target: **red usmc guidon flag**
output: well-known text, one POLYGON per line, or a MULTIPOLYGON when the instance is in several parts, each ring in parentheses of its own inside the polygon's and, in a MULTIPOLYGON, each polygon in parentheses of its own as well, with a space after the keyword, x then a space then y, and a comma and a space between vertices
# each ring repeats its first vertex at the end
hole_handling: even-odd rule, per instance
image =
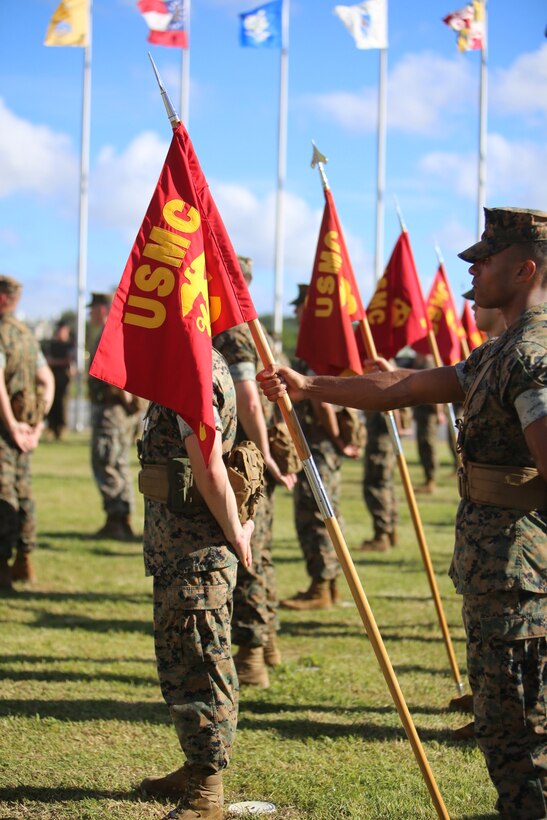
POLYGON ((212 400, 212 336, 232 326, 252 320, 257 316, 241 272, 238 260, 210 192, 189 137, 183 125, 179 124, 176 129, 157 185, 117 289, 90 373, 96 377, 174 410, 186 420, 198 437, 204 458, 208 462, 215 434, 212 400))

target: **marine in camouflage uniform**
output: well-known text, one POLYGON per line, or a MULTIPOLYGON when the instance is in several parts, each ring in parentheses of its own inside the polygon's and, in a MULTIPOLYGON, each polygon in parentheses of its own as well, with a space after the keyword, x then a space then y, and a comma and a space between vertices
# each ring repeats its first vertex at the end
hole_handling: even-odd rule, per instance
MULTIPOLYGON (((163 778, 147 778, 141 786, 146 793, 158 796, 183 796, 187 787, 189 771, 208 772, 216 777, 229 764, 236 727, 238 702, 238 681, 231 651, 232 598, 237 572, 237 557, 221 526, 204 502, 174 512, 168 505, 145 495, 144 554, 145 571, 154 580, 154 636, 159 682, 187 762, 184 767, 163 778)), ((152 403, 146 414, 140 453, 142 465, 166 465, 173 459, 189 457, 184 443, 193 431, 178 415, 162 406, 152 403)), ((216 430, 220 432, 222 455, 231 450, 236 434, 236 411, 234 386, 224 359, 213 349, 213 403, 216 430)))
POLYGON ((546 720, 547 634, 547 267, 547 212, 508 208, 485 209, 485 229, 480 241, 459 255, 471 265, 475 303, 484 308, 501 308, 508 330, 475 350, 464 364, 413 373, 401 370, 344 379, 317 377, 303 381, 297 374, 282 368, 275 374, 259 375, 270 401, 276 400, 287 391, 293 401, 313 395, 317 400, 348 404, 364 410, 385 410, 427 402, 453 403, 465 399, 460 438, 462 461, 460 483, 462 499, 457 513, 455 547, 450 573, 457 591, 463 595, 463 613, 467 636, 468 673, 473 691, 476 736, 498 795, 497 809, 506 820, 534 820, 547 817, 547 724, 546 720))
MULTIPOLYGON (((486 758, 491 777, 499 793, 498 809, 507 818, 538 818, 547 816, 543 792, 547 791, 547 747, 543 677, 547 671, 547 509, 524 511, 500 506, 479 504, 463 499, 458 510, 454 556, 450 572, 457 591, 464 596, 463 613, 467 636, 468 674, 474 698, 475 737, 486 758)), ((525 312, 504 334, 473 351, 468 360, 455 367, 466 394, 486 361, 493 360, 464 410, 461 440, 463 462, 533 468, 534 463, 524 437, 523 427, 547 413, 547 302, 525 312)))
MULTIPOLYGON (((88 390, 91 407, 91 461, 94 478, 100 493, 106 517, 105 525, 96 533, 96 537, 130 541, 134 536, 130 520, 134 504, 133 484, 129 464, 130 453, 143 404, 141 400, 125 391, 99 379, 88 376, 88 390)), ((92 321, 97 314, 97 324, 103 328, 111 301, 110 294, 93 293, 90 304, 92 321)), ((100 341, 100 332, 89 350, 91 363, 100 341)))
POLYGON ((36 546, 36 516, 31 484, 31 452, 37 445, 43 426, 42 418, 51 404, 54 388, 53 376, 35 338, 29 329, 13 315, 21 292, 21 285, 10 277, 0 276, 0 376, 7 403, 4 409, 0 408, 0 589, 10 589, 14 580, 29 581, 35 578, 29 555, 36 546), (8 563, 16 550, 15 563, 10 567, 8 563))
POLYGON ((373 527, 373 538, 362 541, 361 548, 366 551, 387 551, 396 542, 396 528, 398 515, 394 481, 395 455, 384 414, 379 412, 369 412, 365 413, 367 436, 364 454, 363 497, 372 519, 373 527))

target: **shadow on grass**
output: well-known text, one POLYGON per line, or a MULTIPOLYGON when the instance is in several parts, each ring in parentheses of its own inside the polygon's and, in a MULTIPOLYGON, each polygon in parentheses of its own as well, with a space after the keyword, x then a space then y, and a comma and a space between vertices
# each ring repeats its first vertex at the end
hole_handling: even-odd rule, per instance
POLYGON ((163 702, 104 700, 105 699, 89 700, 24 700, 6 699, 0 701, 0 717, 16 716, 32 718, 38 716, 42 719, 47 718, 53 718, 59 721, 78 723, 83 722, 92 722, 102 720, 111 720, 129 723, 145 723, 167 725, 171 723, 168 710, 163 702))
POLYGON ((100 681, 124 684, 130 684, 136 686, 158 686, 158 678, 152 676, 128 675, 103 672, 84 673, 80 672, 65 672, 61 670, 21 671, 13 671, 8 668, 2 670, 2 680, 7 681, 40 681, 45 683, 56 682, 86 682, 93 683, 100 681))
POLYGON ((15 787, 8 787, 0 788, 0 802, 7 802, 32 801, 44 803, 73 802, 92 799, 119 800, 141 803, 142 799, 136 790, 132 789, 127 791, 119 790, 107 790, 66 787, 60 787, 56 788, 35 786, 20 785, 15 787))
MULTIPOLYGON (((366 635, 364 626, 351 626, 346 622, 310 620, 287 621, 283 620, 280 635, 284 637, 306 637, 312 634, 316 637, 329 638, 347 638, 362 637, 366 635)), ((444 643, 443 637, 440 633, 435 635, 423 635, 411 633, 406 633, 402 630, 400 625, 394 626, 381 624, 380 631, 383 639, 391 641, 409 641, 426 644, 433 644, 444 643)), ((435 630, 435 624, 410 625, 408 630, 415 630, 417 626, 426 629, 435 630)), ((452 638, 453 642, 465 643, 465 638, 452 638)))
POLYGON ((116 664, 139 663, 155 663, 154 659, 150 657, 132 657, 128 658, 112 657, 101 657, 97 658, 89 656, 53 656, 22 654, 5 654, 0 656, 0 664, 5 663, 33 663, 46 664, 44 663, 83 662, 97 664, 103 663, 107 664, 118 663, 116 664))
MULTIPOLYGON (((271 703, 252 700, 246 700, 243 695, 240 702, 240 720, 245 712, 261 715, 274 714, 289 712, 309 712, 330 713, 344 715, 354 714, 389 715, 394 713, 396 706, 371 706, 357 705, 353 706, 306 703, 271 703)), ((436 716, 448 714, 447 708, 407 704, 408 708, 415 714, 436 716)))
POLYGON ((93 604, 100 603, 128 603, 140 605, 152 603, 152 592, 131 594, 119 592, 114 593, 90 592, 85 591, 69 592, 59 592, 39 590, 22 589, 16 593, 16 601, 43 602, 53 602, 57 603, 62 602, 88 602, 93 604))
POLYGON ((82 615, 72 614, 58 614, 26 608, 36 613, 35 620, 31 627, 53 629, 79 629, 102 634, 113 632, 129 632, 152 636, 153 630, 150 620, 143 621, 139 620, 123 619, 118 620, 110 618, 106 619, 96 619, 82 615))

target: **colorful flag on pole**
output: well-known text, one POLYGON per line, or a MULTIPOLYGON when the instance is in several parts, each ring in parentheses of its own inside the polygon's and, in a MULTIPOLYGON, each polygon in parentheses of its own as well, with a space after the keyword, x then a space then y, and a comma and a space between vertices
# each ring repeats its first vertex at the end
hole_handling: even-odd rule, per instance
POLYGON ((274 0, 253 10, 240 14, 240 46, 263 48, 261 47, 281 48, 283 44, 282 29, 282 0, 274 0))
MULTIPOLYGON (((443 365, 454 365, 462 359, 461 350, 461 341, 466 338, 466 334, 456 310, 455 304, 443 263, 441 262, 438 268, 431 287, 426 306, 428 315, 437 343, 443 365)), ((425 338, 413 345, 414 349, 420 353, 426 354, 430 353, 429 341, 425 338)))
POLYGON ((256 313, 242 275, 239 263, 184 126, 180 123, 175 131, 158 183, 131 252, 113 301, 97 352, 90 369, 91 375, 172 409, 182 416, 197 434, 206 463, 209 458, 215 433, 212 399, 212 336, 230 327, 256 318, 256 313))
POLYGON ((457 44, 459 51, 479 50, 483 48, 485 37, 484 13, 485 13, 483 0, 474 0, 462 8, 447 15, 442 21, 458 33, 457 44))
POLYGON ((311 281, 299 329, 296 352, 316 373, 323 375, 346 375, 352 373, 363 373, 352 322, 363 318, 366 314, 359 295, 353 271, 331 192, 326 190, 324 212, 318 240, 311 281))
POLYGON ((89 37, 89 0, 62 0, 51 18, 46 34, 44 44, 48 46, 72 46, 87 47, 89 37))
POLYGON ((431 328, 426 309, 407 232, 403 231, 398 239, 384 273, 378 284, 367 310, 368 321, 378 354, 386 358, 393 358, 404 346, 411 345, 426 336, 431 328))
POLYGON ((468 299, 465 300, 461 319, 461 323, 466 333, 469 349, 472 350, 483 344, 487 337, 478 329, 468 299))
POLYGON ((186 5, 184 0, 138 0, 137 5, 149 28, 149 33, 147 41, 153 44, 171 47, 185 48, 189 47, 186 18, 186 5))
POLYGON ((341 19, 353 38, 358 49, 383 49, 388 47, 387 30, 387 0, 366 0, 354 6, 336 5, 333 12, 341 19))

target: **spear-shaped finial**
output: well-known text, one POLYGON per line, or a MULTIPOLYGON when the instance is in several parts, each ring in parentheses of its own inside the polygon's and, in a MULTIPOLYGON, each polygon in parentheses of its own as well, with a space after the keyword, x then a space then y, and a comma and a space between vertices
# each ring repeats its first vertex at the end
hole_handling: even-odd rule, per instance
POLYGON ((401 231, 403 232, 407 232, 407 230, 402 214, 397 197, 398 196, 394 196, 394 199, 396 211, 399 220, 401 231))
POLYGON ((328 181, 325 174, 323 166, 329 161, 317 148, 313 140, 312 141, 313 149, 313 153, 311 163, 311 167, 314 168, 317 166, 319 171, 324 189, 327 190, 329 189, 328 181))
POLYGON ((157 67, 149 51, 148 55, 152 65, 160 91, 166 110, 170 122, 173 130, 180 124, 180 120, 171 102, 160 76, 157 67))
POLYGON ((437 256, 439 264, 444 264, 444 260, 442 254, 439 244, 435 241, 434 246, 437 256))

